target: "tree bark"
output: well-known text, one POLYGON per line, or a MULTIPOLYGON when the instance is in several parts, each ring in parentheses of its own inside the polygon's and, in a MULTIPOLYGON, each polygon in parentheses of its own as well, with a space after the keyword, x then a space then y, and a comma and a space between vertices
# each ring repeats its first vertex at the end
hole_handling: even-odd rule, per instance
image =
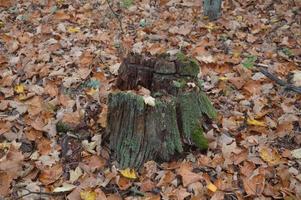
POLYGON ((151 57, 149 58, 138 55, 131 55, 126 58, 120 67, 116 85, 122 91, 110 94, 108 101, 108 121, 107 132, 110 137, 110 146, 114 158, 116 158, 121 168, 129 167, 138 168, 147 160, 167 161, 171 159, 174 154, 182 153, 184 144, 194 145, 204 150, 208 148, 208 143, 202 132, 202 124, 205 117, 212 119, 216 117, 216 112, 207 96, 201 91, 200 82, 196 75, 199 73, 199 66, 197 62, 179 53, 177 57, 173 59, 168 56, 151 57), (155 105, 151 106, 145 103, 143 97, 131 91, 136 90, 141 86, 150 90, 151 96, 155 98, 155 105))
POLYGON ((208 16, 209 20, 214 20, 218 19, 221 15, 221 8, 222 0, 203 0, 204 14, 206 16, 208 16))

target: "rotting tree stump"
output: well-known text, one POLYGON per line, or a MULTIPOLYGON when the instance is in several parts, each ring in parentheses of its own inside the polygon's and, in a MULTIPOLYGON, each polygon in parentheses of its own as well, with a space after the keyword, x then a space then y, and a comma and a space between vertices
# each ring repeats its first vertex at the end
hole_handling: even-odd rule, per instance
POLYGON ((130 167, 135 168, 141 167, 145 161, 152 160, 169 161, 174 154, 182 153, 184 144, 194 145, 203 150, 208 149, 208 142, 203 135, 202 125, 205 118, 212 119, 216 117, 216 112, 209 99, 204 92, 201 91, 201 82, 197 77, 199 70, 199 65, 195 60, 187 58, 182 54, 177 54, 174 59, 167 55, 162 55, 155 57, 148 57, 140 55, 130 54, 123 62, 120 67, 116 85, 121 91, 109 95, 108 104, 108 118, 107 133, 110 138, 110 146, 113 156, 118 162, 120 168, 130 167), (151 96, 155 98, 155 105, 151 106, 145 103, 143 97, 133 92, 141 86, 150 90, 151 96))

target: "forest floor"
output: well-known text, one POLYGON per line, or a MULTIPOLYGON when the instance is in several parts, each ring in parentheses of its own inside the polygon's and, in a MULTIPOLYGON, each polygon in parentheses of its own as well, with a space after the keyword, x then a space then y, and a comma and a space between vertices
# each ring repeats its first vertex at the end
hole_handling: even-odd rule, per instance
POLYGON ((0 199, 62 199, 106 200, 133 199, 157 200, 242 199, 279 199, 294 200, 301 199, 301 94, 291 89, 301 87, 301 0, 225 0, 221 17, 216 21, 210 22, 202 16, 201 0, 143 0, 139 1, 129 0, 114 1, 96 0, 83 1, 77 0, 40 0, 24 1, 0 0, 0 199), (106 143, 102 139, 106 123, 106 97, 114 88, 114 83, 122 58, 132 51, 138 53, 160 54, 166 52, 173 54, 182 51, 199 61, 204 89, 214 103, 219 115, 206 135, 210 143, 208 151, 187 153, 176 160, 166 163, 147 162, 141 170, 136 172, 118 169, 116 163, 110 159, 106 143), (262 69, 283 80, 282 86, 261 73, 262 69), (61 122, 67 123, 73 131, 65 133, 62 126, 59 132, 56 125, 61 122))

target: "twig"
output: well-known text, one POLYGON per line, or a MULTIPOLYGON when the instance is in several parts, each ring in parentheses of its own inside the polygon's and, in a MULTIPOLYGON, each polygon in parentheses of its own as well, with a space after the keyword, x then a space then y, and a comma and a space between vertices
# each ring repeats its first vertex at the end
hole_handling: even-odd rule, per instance
POLYGON ((293 84, 287 83, 287 82, 283 80, 278 78, 278 77, 273 74, 269 72, 266 69, 262 68, 267 66, 268 65, 260 64, 255 64, 255 66, 257 66, 259 71, 267 77, 272 80, 275 81, 278 85, 283 86, 285 90, 289 90, 295 92, 299 94, 301 94, 301 87, 294 86, 293 84))
POLYGON ((109 0, 106 0, 106 2, 108 5, 111 11, 114 15, 118 21, 119 23, 119 24, 122 34, 124 33, 122 25, 122 23, 121 19, 120 19, 118 14, 113 10, 112 6, 109 2, 109 0))
POLYGON ((16 198, 16 200, 21 199, 29 195, 34 194, 40 195, 53 196, 60 196, 66 194, 67 192, 71 192, 70 191, 62 192, 55 192, 57 193, 49 192, 40 192, 42 191, 38 192, 32 191, 25 188, 21 188, 19 189, 24 190, 28 192, 28 193, 22 195, 16 198))

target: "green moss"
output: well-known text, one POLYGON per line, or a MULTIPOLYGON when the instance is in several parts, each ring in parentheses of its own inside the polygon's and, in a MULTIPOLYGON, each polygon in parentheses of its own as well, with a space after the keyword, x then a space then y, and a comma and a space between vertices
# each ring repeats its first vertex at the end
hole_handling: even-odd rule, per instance
POLYGON ((178 81, 173 80, 175 81, 173 81, 173 86, 175 86, 177 88, 182 88, 186 85, 186 81, 182 79, 178 81))
POLYGON ((197 127, 197 129, 196 127, 192 133, 191 138, 193 142, 199 149, 204 150, 208 149, 208 142, 207 137, 206 139, 203 133, 203 131, 201 127, 197 127))
POLYGON ((137 107, 140 111, 144 109, 144 101, 143 97, 129 92, 118 92, 120 93, 110 94, 109 97, 109 102, 110 102, 109 106, 111 107, 115 107, 126 102, 131 102, 131 101, 135 102, 136 105, 137 103, 137 107))
POLYGON ((217 113, 210 100, 206 94, 202 91, 200 91, 199 98, 198 97, 199 101, 199 106, 201 110, 201 112, 205 114, 211 119, 215 119, 217 117, 217 113))
POLYGON ((176 54, 177 60, 182 61, 186 61, 187 59, 187 57, 185 56, 186 55, 181 52, 179 52, 176 54))
POLYGON ((179 69, 178 73, 181 75, 187 75, 196 77, 199 72, 199 67, 198 62, 194 59, 190 58, 186 56, 181 52, 180 52, 176 54, 177 60, 181 63, 179 69))
MULTIPOLYGON (((164 160, 167 160, 173 155, 177 152, 182 152, 183 150, 182 146, 180 133, 178 128, 177 121, 176 108, 176 104, 175 99, 172 99, 168 101, 164 101, 158 100, 158 104, 156 104, 154 116, 155 114, 156 124, 161 124, 156 126, 157 130, 156 129, 158 138, 159 137, 163 137, 162 152, 161 151, 159 157, 164 160)), ((156 147, 156 144, 153 146, 156 147)))
POLYGON ((167 141, 167 149, 169 149, 169 152, 170 156, 174 154, 176 152, 181 152, 183 151, 180 134, 177 122, 176 103, 175 99, 171 102, 165 103, 166 109, 165 115, 167 116, 166 121, 167 128, 170 132, 169 137, 167 141))
POLYGON ((178 100, 181 120, 180 121, 181 132, 183 133, 184 138, 188 139, 188 140, 192 139, 193 135, 195 132, 195 127, 199 127, 200 121, 202 121, 203 115, 207 115, 208 117, 212 119, 216 118, 217 114, 216 110, 215 109, 211 103, 209 99, 204 92, 200 91, 199 92, 201 93, 193 92, 189 92, 182 94, 181 93, 178 97, 179 101, 178 100))
POLYGON ((185 138, 189 140, 191 136, 191 134, 194 129, 198 124, 199 123, 199 119, 202 117, 202 113, 200 109, 198 99, 196 93, 190 92, 189 93, 185 93, 178 96, 179 104, 179 112, 181 119, 180 126, 184 135, 185 138))
POLYGON ((57 121, 56 128, 57 133, 58 132, 65 133, 69 131, 72 131, 73 130, 72 127, 71 127, 67 124, 66 124, 61 121, 59 121, 58 123, 57 121))

